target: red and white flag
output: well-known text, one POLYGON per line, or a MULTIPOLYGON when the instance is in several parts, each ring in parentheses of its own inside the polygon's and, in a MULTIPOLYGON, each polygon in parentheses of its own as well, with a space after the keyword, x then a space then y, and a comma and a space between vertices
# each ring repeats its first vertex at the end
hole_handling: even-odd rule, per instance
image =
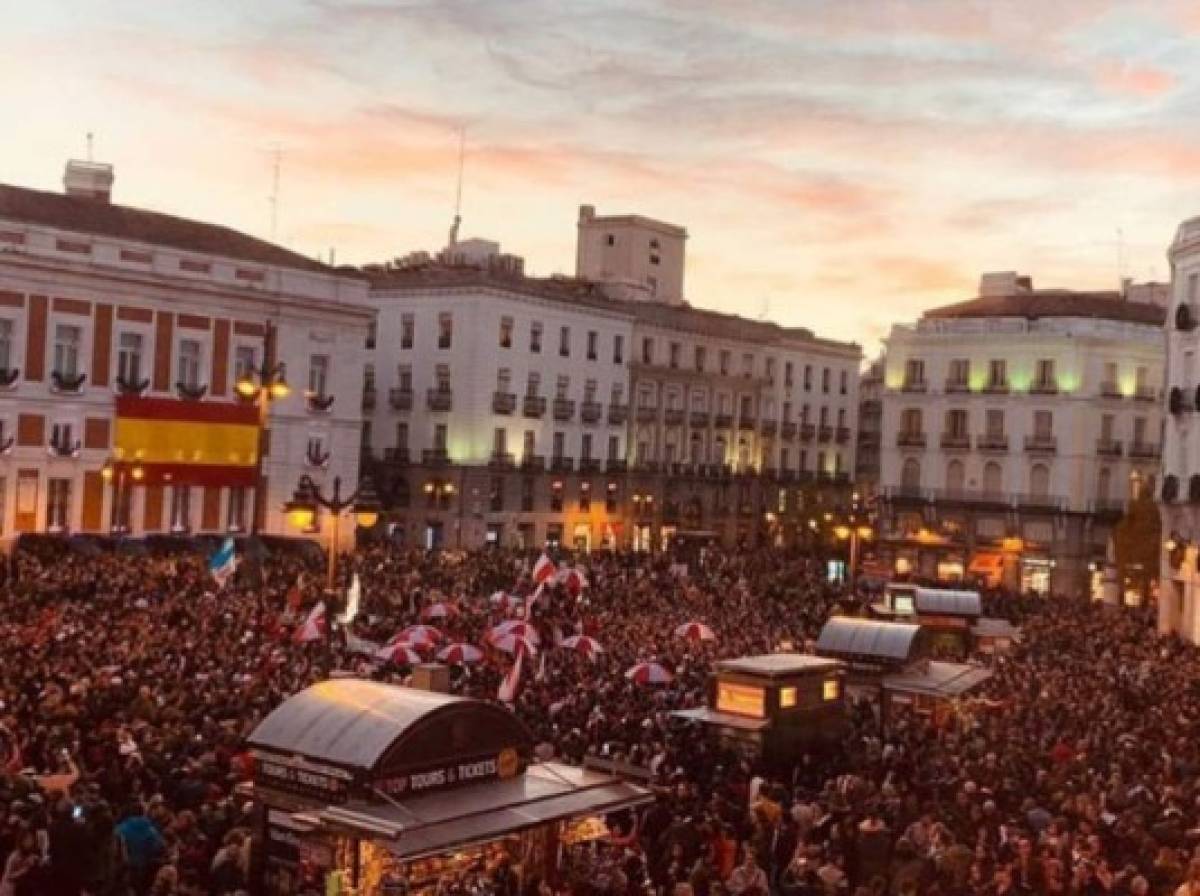
POLYGON ((515 701, 520 683, 525 651, 518 646, 515 660, 509 671, 502 680, 498 689, 497 698, 502 702, 511 704, 515 701))
POLYGON ((574 597, 578 597, 584 588, 588 587, 588 581, 583 571, 577 568, 570 568, 562 571, 559 577, 569 593, 574 597))
POLYGON ((324 601, 321 601, 312 609, 303 623, 298 627, 293 636, 294 643, 305 643, 321 639, 324 635, 326 627, 326 610, 324 601))
POLYGON ((532 621, 533 611, 544 592, 545 584, 540 582, 537 587, 529 599, 525 607, 525 618, 532 621))
POLYGON ((554 563, 544 551, 533 566, 532 575, 533 581, 540 584, 552 580, 557 573, 557 569, 554 563))

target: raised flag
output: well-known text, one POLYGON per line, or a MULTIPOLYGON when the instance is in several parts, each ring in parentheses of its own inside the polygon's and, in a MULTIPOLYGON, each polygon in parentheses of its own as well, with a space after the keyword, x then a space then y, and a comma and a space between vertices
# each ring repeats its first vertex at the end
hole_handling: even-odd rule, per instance
POLYGON ((208 567, 211 575, 219 588, 223 588, 229 579, 233 575, 237 568, 239 560, 236 555, 234 538, 228 536, 217 551, 209 558, 208 567))
POLYGON ((355 573, 347 592, 347 599, 345 611, 337 617, 338 624, 344 626, 351 624, 358 614, 361 595, 361 584, 359 575, 355 573))
POLYGON ((302 624, 298 627, 293 636, 294 643, 305 643, 318 640, 324 636, 326 625, 326 609, 324 601, 320 601, 310 612, 302 624))
POLYGON ((501 681, 498 689, 497 698, 502 702, 511 704, 515 701, 520 683, 525 651, 519 646, 516 651, 516 658, 511 668, 501 681))
POLYGON ((534 565, 532 572, 533 581, 540 584, 552 580, 557 573, 557 569, 554 563, 544 551, 534 565))

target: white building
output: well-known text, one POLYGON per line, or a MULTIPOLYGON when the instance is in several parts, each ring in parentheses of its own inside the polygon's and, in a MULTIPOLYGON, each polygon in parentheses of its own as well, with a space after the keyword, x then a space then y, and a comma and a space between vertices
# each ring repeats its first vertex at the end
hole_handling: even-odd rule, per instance
POLYGON ((486 541, 527 544, 563 541, 585 548, 600 545, 647 548, 682 533, 708 533, 729 543, 795 534, 797 518, 814 491, 847 493, 852 469, 859 347, 817 338, 810 332, 693 308, 682 301, 684 230, 636 216, 597 217, 587 205, 580 212, 579 277, 542 279, 525 276, 519 260, 496 254, 484 263, 460 257, 457 244, 436 263, 421 255, 399 265, 369 270, 379 321, 374 359, 368 373, 369 431, 366 437, 385 493, 410 538, 428 544, 475 546, 486 541))
POLYGON ((226 228, 110 203, 111 167, 74 161, 68 166, 66 195, 0 185, 0 375, 0 526, 5 536, 27 532, 224 533, 250 530, 254 512, 252 487, 127 484, 119 510, 114 499, 118 484, 101 474, 113 458, 115 400, 121 393, 193 402, 235 401, 234 384, 247 369, 262 365, 267 325, 276 330, 276 358, 284 363, 293 391, 270 407, 268 446, 262 464, 266 487, 262 531, 285 534, 282 506, 303 473, 326 484, 337 475, 351 488, 357 483, 361 382, 365 340, 372 316, 362 276, 341 273, 297 254, 226 228))
MULTIPOLYGON (((883 494, 883 548, 896 570, 945 579, 973 573, 1018 588, 1074 594, 1087 591, 1105 563, 1109 535, 1137 481, 1154 482, 1160 457, 1164 309, 1155 301, 1133 301, 1122 293, 1035 290, 1027 276, 984 275, 979 298, 927 312, 915 325, 896 325, 886 341, 880 475, 883 494)), ((1134 294, 1157 298, 1162 291, 1145 289, 1134 294)))

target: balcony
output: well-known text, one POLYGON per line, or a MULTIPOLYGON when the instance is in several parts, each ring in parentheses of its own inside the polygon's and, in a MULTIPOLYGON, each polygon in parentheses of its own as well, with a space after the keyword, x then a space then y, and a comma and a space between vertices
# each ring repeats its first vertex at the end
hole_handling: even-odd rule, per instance
POLYGON ((1132 459, 1144 460, 1155 459, 1160 457, 1161 446, 1156 443, 1134 441, 1131 445, 1128 452, 1128 456, 1132 459))
POLYGON ((555 398, 553 402, 552 412, 554 420, 561 422, 567 422, 573 419, 575 412, 575 401, 570 399, 560 398, 555 398))
POLYGON ((969 451, 971 442, 969 434, 945 433, 941 436, 940 445, 943 451, 969 451))
POLYGON ((927 382, 923 379, 918 380, 905 380, 901 386, 901 391, 907 393, 923 393, 927 391, 927 382))
POLYGON ((603 413, 603 406, 598 402, 585 400, 580 407, 580 416, 583 423, 588 424, 596 424, 602 419, 603 413))
POLYGON ((528 418, 540 418, 545 415, 547 403, 547 399, 543 396, 531 395, 525 395, 522 401, 522 411, 524 416, 528 418))
POLYGON ((628 418, 628 404, 610 403, 608 409, 608 423, 611 425, 624 425, 628 418))
POLYGON ((926 435, 922 432, 908 432, 900 431, 896 437, 896 443, 898 447, 905 448, 924 448, 926 445, 926 435))
POLYGON ((764 419, 760 427, 761 433, 765 436, 775 436, 778 430, 778 421, 770 419, 764 419))
POLYGON ((427 406, 430 411, 441 412, 447 412, 452 409, 453 401, 453 392, 447 388, 430 388, 427 393, 427 406))
POLYGON ((840 426, 836 428, 835 438, 837 443, 844 444, 849 442, 851 432, 849 427, 844 426, 840 426))
POLYGON ((800 431, 800 436, 801 440, 807 442, 812 441, 815 436, 816 428, 814 424, 809 423, 805 423, 801 424, 800 431))
POLYGON ((709 412, 694 410, 690 412, 689 421, 690 426, 694 428, 706 428, 709 426, 711 419, 709 412))
POLYGON ((1041 381, 1036 381, 1029 386, 1029 394, 1046 395, 1058 395, 1059 389, 1057 382, 1052 380, 1043 380, 1041 381))
POLYGON ((1097 499, 1094 503, 1092 509, 1093 513, 1099 516, 1115 520, 1124 515, 1126 507, 1125 501, 1118 499, 1097 499))
POLYGON ((1115 382, 1110 381, 1106 381, 1101 383, 1099 388, 1100 396, 1104 398, 1115 399, 1120 399, 1124 397, 1119 385, 1115 382))
POLYGON ((539 472, 544 470, 546 466, 546 460, 545 456, 529 453, 523 455, 520 465, 521 469, 527 471, 539 472))
POLYGON ((1007 394, 1011 391, 1008 381, 992 381, 984 385, 983 392, 986 394, 1007 394))
POLYGON ((1008 437, 1003 434, 988 434, 986 433, 976 438, 976 447, 978 451, 985 453, 1006 453, 1009 449, 1009 444, 1008 437))
POLYGON ((501 451, 494 451, 489 458, 489 467, 496 469, 511 469, 515 467, 515 457, 511 452, 501 451))
POLYGON ((411 388, 394 388, 389 389, 389 403, 392 408, 397 411, 412 411, 414 396, 411 388))
POLYGON ((683 424, 686 414, 683 408, 667 408, 664 413, 664 419, 667 426, 679 426, 683 424))
POLYGON ((781 426, 781 437, 787 441, 793 441, 796 437, 798 433, 798 425, 794 422, 784 422, 781 426))
POLYGON ((1133 397, 1134 401, 1147 402, 1158 402, 1158 391, 1153 387, 1145 386, 1138 386, 1135 391, 1133 397))
POLYGON ((574 468, 574 458, 563 456, 552 456, 550 463, 550 469, 554 472, 571 472, 574 468))
POLYGON ((512 414, 515 410, 516 406, 516 394, 509 392, 497 391, 493 393, 492 404, 493 412, 497 414, 508 415, 512 414))
POLYGON ((755 429, 756 425, 756 418, 752 415, 744 415, 739 415, 738 424, 738 429, 745 431, 751 431, 755 429))
POLYGON ((658 409, 654 406, 643 406, 639 405, 635 411, 635 419, 637 423, 647 424, 656 422, 658 415, 658 409))
POLYGON ((643 473, 654 473, 658 472, 658 463, 652 460, 640 459, 635 462, 635 471, 643 473))
POLYGON ((926 491, 920 486, 901 485, 884 488, 884 497, 893 503, 901 505, 922 504, 927 503, 926 491))
POLYGON ((833 437, 833 427, 826 425, 822 425, 818 427, 817 438, 818 442, 826 443, 831 441, 833 437))
POLYGON ((393 446, 385 449, 384 456, 384 461, 398 465, 407 465, 410 461, 410 454, 407 447, 401 447, 393 446))
POLYGON ((966 380, 954 379, 947 379, 944 385, 944 392, 947 394, 955 394, 968 393, 970 390, 969 384, 966 380))
POLYGON ((728 413, 718 412, 715 416, 715 427, 721 429, 728 429, 732 427, 733 423, 733 419, 732 415, 728 413))
POLYGON ((866 448, 879 446, 881 442, 881 433, 876 430, 859 430, 858 444, 862 447, 866 448))
POLYGON ((442 447, 440 448, 424 449, 422 452, 422 464, 429 466, 439 466, 448 465, 450 462, 446 448, 442 447))
POLYGON ((627 471, 628 467, 627 460, 616 458, 609 458, 606 464, 606 470, 610 473, 623 473, 627 471))
POLYGON ((377 396, 375 388, 364 387, 362 395, 362 410, 367 411, 373 411, 376 406, 376 402, 377 396))
POLYGON ((1123 450, 1123 443, 1119 440, 1101 438, 1096 441, 1096 453, 1100 456, 1114 458, 1118 458, 1122 456, 1123 450))
POLYGON ((601 472, 602 466, 602 461, 597 458, 581 458, 579 464, 579 472, 587 474, 592 474, 601 472))
POLYGON ((1013 502, 1018 508, 1030 510, 1053 511, 1064 509, 1066 505, 1066 500, 1059 496, 1044 494, 1019 494, 1014 497, 1013 502))
POLYGON ((1056 453, 1057 447, 1057 440, 1055 436, 1047 434, 1034 434, 1025 438, 1024 444, 1026 453, 1039 454, 1052 454, 1056 453))

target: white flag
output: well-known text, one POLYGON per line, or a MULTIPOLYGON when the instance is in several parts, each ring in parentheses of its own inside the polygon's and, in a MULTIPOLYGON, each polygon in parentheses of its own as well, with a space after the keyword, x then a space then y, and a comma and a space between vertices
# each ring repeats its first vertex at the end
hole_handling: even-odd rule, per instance
POLYGON ((502 702, 511 704, 515 701, 520 682, 525 651, 518 646, 515 662, 509 671, 502 680, 498 689, 497 698, 502 702))
POLYGON ((361 595, 361 585, 359 575, 355 573, 347 592, 347 599, 345 611, 336 619, 340 625, 345 626, 353 622, 358 613, 361 595))

